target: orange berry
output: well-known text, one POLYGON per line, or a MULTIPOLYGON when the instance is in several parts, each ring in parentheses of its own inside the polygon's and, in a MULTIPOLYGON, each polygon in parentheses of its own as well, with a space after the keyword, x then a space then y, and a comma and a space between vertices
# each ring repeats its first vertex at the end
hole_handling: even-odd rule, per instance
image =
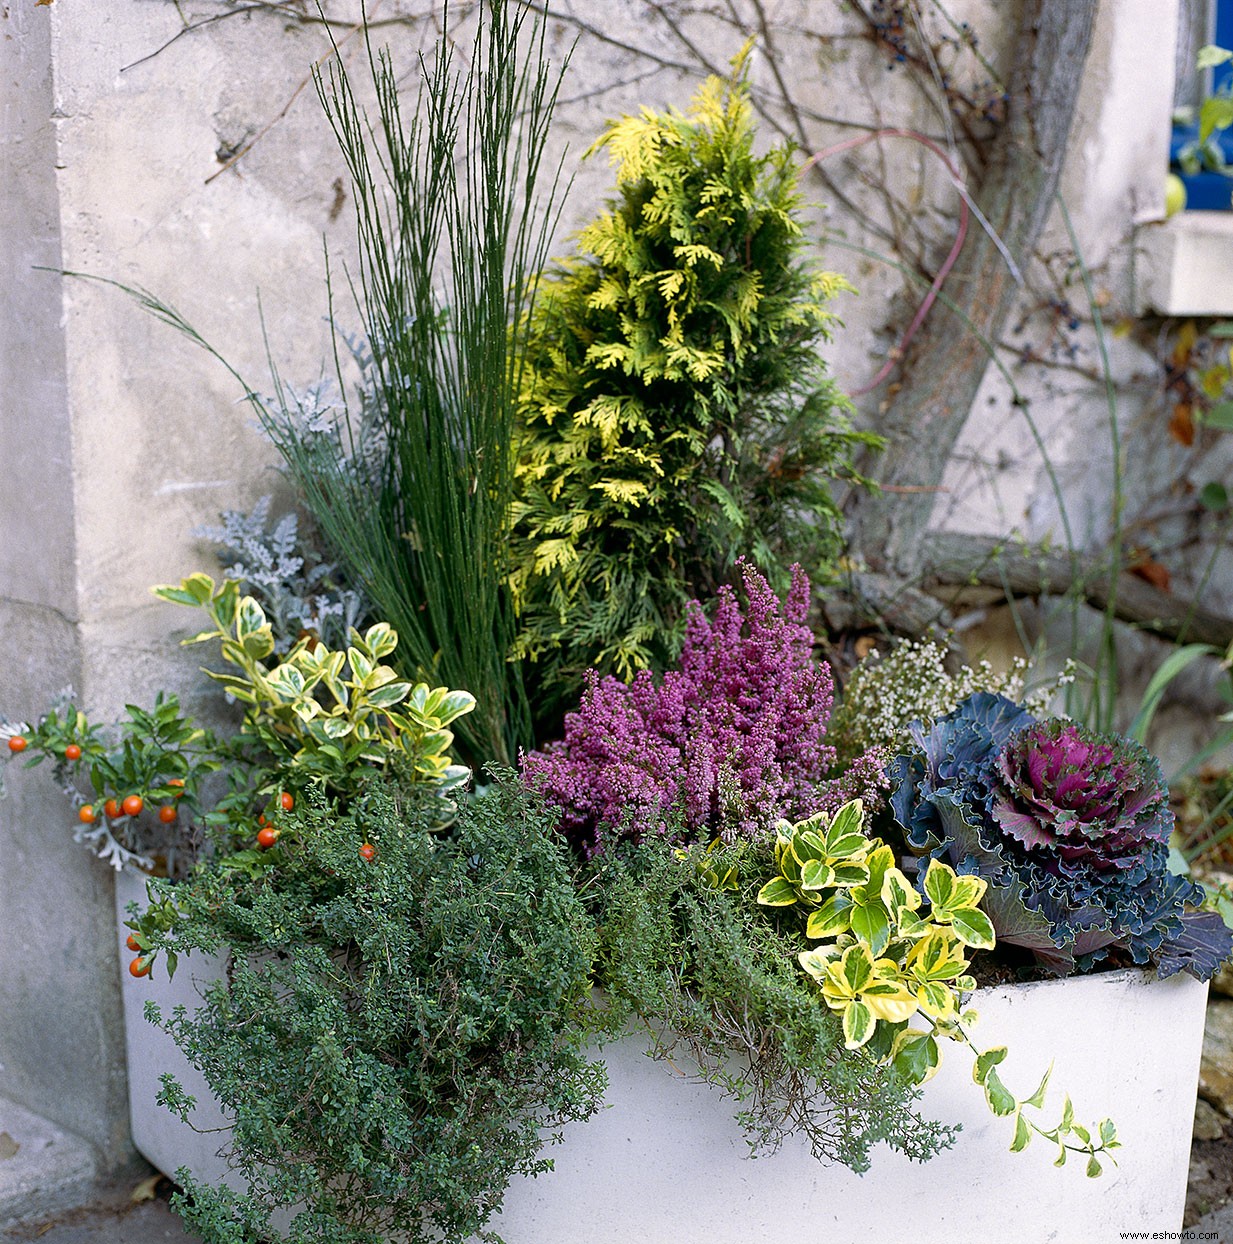
POLYGON ((257 837, 257 843, 260 849, 264 850, 270 848, 277 842, 279 835, 279 831, 270 826, 266 826, 259 830, 257 837))
POLYGON ((145 960, 145 956, 139 956, 132 961, 129 966, 129 971, 132 976, 140 978, 149 974, 151 967, 151 963, 145 960))
POLYGON ((267 819, 264 814, 260 814, 257 822, 259 826, 265 826, 267 823, 267 819))
POLYGON ((171 778, 166 784, 167 786, 178 788, 174 797, 178 799, 183 796, 185 783, 183 779, 177 778, 171 778))
POLYGON ((173 822, 177 819, 177 812, 174 806, 169 804, 161 806, 158 813, 159 821, 167 825, 173 822))
POLYGON ((127 816, 134 817, 140 814, 144 807, 144 802, 141 796, 135 795, 131 795, 124 798, 121 806, 124 814, 127 816))
POLYGON ((293 809, 294 805, 294 797, 288 792, 283 792, 280 797, 280 802, 283 809, 289 811, 293 809))
POLYGON ((70 761, 76 761, 80 759, 82 754, 82 750, 80 746, 74 743, 72 743, 65 747, 65 758, 70 761))
POLYGON ((118 819, 122 814, 119 803, 113 798, 106 800, 104 807, 104 811, 107 818, 111 820, 118 819))
POLYGON ((141 948, 135 937, 131 932, 126 939, 126 946, 133 951, 140 951, 141 948))
POLYGON ((376 850, 372 843, 366 842, 359 847, 358 852, 361 858, 370 862, 375 858, 376 850))
POLYGON ((90 804, 86 804, 79 808, 78 813, 78 817, 81 822, 89 824, 94 822, 96 818, 94 807, 90 804))
POLYGON ((20 735, 13 735, 8 740, 8 747, 11 752, 18 753, 24 751, 28 745, 28 740, 24 737, 20 735))

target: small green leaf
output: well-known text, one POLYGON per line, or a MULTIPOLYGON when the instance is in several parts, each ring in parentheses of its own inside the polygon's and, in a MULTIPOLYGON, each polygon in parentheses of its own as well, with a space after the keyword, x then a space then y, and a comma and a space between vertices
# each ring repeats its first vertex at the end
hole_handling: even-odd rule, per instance
POLYGON ((867 944, 873 956, 880 955, 889 942, 891 925, 888 914, 879 902, 866 905, 858 904, 853 907, 849 920, 850 928, 857 938, 867 944))
POLYGON ((1053 1064, 1051 1063, 1034 1093, 1024 1101, 1024 1105, 1029 1105, 1039 1109, 1043 1106, 1044 1099, 1053 1069, 1053 1064))
POLYGON ((983 1085, 994 1067, 1004 1061, 1007 1055, 1007 1047, 995 1047, 977 1054, 973 1070, 973 1077, 976 1083, 983 1085))
POLYGON ((1102 1167, 1094 1154, 1089 1157, 1086 1168, 1086 1174, 1088 1178, 1094 1178, 1099 1177, 1102 1173, 1102 1167))
POLYGON ((904 1042, 894 1057, 893 1065, 910 1084, 922 1084, 932 1075, 939 1065, 940 1057, 936 1039, 931 1034, 922 1034, 904 1042))
MULTIPOLYGON (((1204 145, 1214 133, 1233 125, 1233 99, 1222 96, 1209 96, 1201 103, 1199 111, 1199 142, 1204 145)), ((1220 159, 1220 152, 1215 155, 1220 159)))
POLYGON ((404 682, 389 682, 367 694, 367 703, 374 708, 381 709, 390 707, 403 701, 411 689, 411 684, 404 682))
POLYGON ((158 598, 171 603, 176 603, 197 608, 202 603, 191 592, 174 586, 167 586, 156 586, 151 589, 152 593, 158 598))
POLYGON ((1002 1117, 1010 1114, 1016 1110, 1018 1104, 1013 1094, 1004 1086, 995 1070, 991 1066, 987 1072, 984 1084, 986 1098, 992 1112, 997 1116, 1002 1117))
POLYGON ((757 897, 757 902, 762 905, 780 907, 791 906, 795 904, 797 900, 796 889, 782 877, 773 879, 765 884, 760 890, 757 897))
POLYGON ((365 644, 374 657, 379 659, 389 654, 397 647, 398 639, 397 634, 388 623, 378 622, 369 628, 364 637, 365 644))
POLYGON ((850 898, 842 891, 828 899, 818 908, 810 914, 806 926, 806 937, 816 940, 836 937, 849 930, 852 905, 850 898))
POLYGON ((1199 70, 1203 70, 1217 67, 1226 63, 1233 58, 1233 51, 1214 45, 1203 45, 1196 54, 1196 66, 1199 70))
POLYGON ((1216 481, 1210 481, 1201 488, 1199 495, 1200 502, 1206 509, 1218 512, 1228 509, 1230 504, 1228 491, 1223 484, 1216 481))
POLYGON ((864 1045, 872 1035, 875 1027, 876 1021, 869 1007, 858 999, 849 1003, 844 1009, 842 1025, 845 1038, 845 1049, 857 1049, 864 1045))
POLYGON ((951 868, 936 859, 932 859, 927 869, 924 885, 925 893, 934 909, 944 909, 948 906, 955 888, 956 875, 951 868))
POLYGON ((800 879, 800 885, 802 890, 818 891, 834 887, 834 872, 822 859, 809 859, 802 864, 800 879))
POLYGON ((951 913, 951 925, 959 939, 966 945, 976 949, 991 949, 995 944, 995 932, 989 917, 978 908, 956 908, 951 913))
POLYGON ((1016 1116, 1015 1133, 1010 1148, 1010 1152, 1019 1152, 1027 1147, 1031 1139, 1031 1127, 1020 1111, 1016 1116))

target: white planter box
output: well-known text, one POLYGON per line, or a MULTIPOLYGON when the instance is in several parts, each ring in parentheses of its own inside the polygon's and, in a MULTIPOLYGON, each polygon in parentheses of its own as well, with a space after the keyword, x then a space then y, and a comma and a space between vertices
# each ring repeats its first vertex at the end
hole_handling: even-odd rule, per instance
POLYGON ((190 1014, 202 1003, 198 986, 220 977, 224 969, 223 959, 195 956, 181 960, 174 978, 168 981, 164 962, 156 962, 156 978, 132 978, 127 967, 135 956, 125 943, 129 930, 124 926, 129 902, 137 902, 140 910, 146 907, 146 878, 125 870, 116 876, 115 896, 118 919, 123 1008, 128 1059, 128 1082, 132 1139, 135 1148, 158 1169, 171 1176, 184 1165, 200 1178, 215 1182, 223 1178, 240 1188, 242 1182, 231 1177, 218 1151, 229 1140, 230 1126, 201 1072, 191 1065, 168 1035, 145 1019, 145 1002, 154 1000, 166 1016, 178 1005, 184 1005, 190 1014), (190 1128, 157 1102, 162 1074, 170 1072, 197 1101, 190 1128))
MULTIPOLYGON (((1055 1069, 1041 1123, 1057 1123, 1064 1092, 1073 1096, 1078 1122, 1095 1126, 1105 1115, 1114 1118, 1123 1146, 1098 1180, 1087 1179, 1080 1157, 1055 1170, 1056 1148, 1038 1139, 1023 1153, 1011 1154, 1012 1121, 990 1115, 964 1049, 946 1042, 943 1067, 925 1089, 923 1109, 928 1116, 965 1125, 956 1145, 923 1165, 885 1149, 874 1150, 872 1168, 865 1176, 815 1162, 803 1142, 751 1161, 743 1134, 732 1118, 734 1103, 645 1055, 641 1041, 630 1037, 603 1049, 611 1081, 605 1109, 588 1122, 567 1127, 563 1143, 548 1150, 556 1170, 510 1185, 504 1211, 489 1224, 510 1244, 744 1244, 771 1236, 842 1244, 866 1238, 1075 1244, 1118 1237, 1118 1231, 1179 1231, 1182 1220, 1207 987, 1185 975, 1161 982, 1142 972, 1130 971, 978 991, 975 1037, 981 1049, 1005 1043, 1010 1055, 998 1070, 1013 1092, 1031 1093, 1051 1060, 1055 1069)), ((163 1008, 196 1000, 192 984, 218 965, 183 960, 174 982, 124 979, 134 1143, 157 1168, 170 1172, 183 1165, 210 1180, 226 1171, 217 1153, 225 1135, 195 1135, 153 1102, 161 1072, 171 1070, 199 1100, 197 1127, 226 1126, 204 1083, 171 1042, 142 1019, 143 1002, 153 996, 163 1008)))

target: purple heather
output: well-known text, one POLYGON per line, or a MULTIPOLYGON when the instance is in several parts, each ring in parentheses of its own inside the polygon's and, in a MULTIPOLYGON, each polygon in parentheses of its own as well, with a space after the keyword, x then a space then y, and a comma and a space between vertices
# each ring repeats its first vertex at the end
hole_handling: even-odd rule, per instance
POLYGON ((781 816, 796 820, 821 809, 833 810, 857 792, 869 798, 885 787, 880 753, 859 757, 847 780, 827 780, 836 755, 825 739, 834 695, 829 667, 813 658, 813 636, 806 624, 810 583, 798 565, 792 568, 791 588, 782 604, 763 577, 748 564, 742 564, 745 612, 730 587, 720 587, 715 613, 709 620, 697 601, 690 603, 680 664, 656 682, 649 672, 640 673, 630 685, 591 673, 578 710, 566 716, 564 739, 524 758, 524 777, 561 808, 561 829, 590 854, 602 849, 607 834, 638 838, 670 832, 684 841, 755 836, 768 831, 781 816))

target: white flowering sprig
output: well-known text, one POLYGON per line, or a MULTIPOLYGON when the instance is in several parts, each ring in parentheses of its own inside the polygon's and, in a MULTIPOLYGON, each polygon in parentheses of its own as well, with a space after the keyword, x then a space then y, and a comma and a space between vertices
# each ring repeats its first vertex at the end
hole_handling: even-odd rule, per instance
POLYGON ((954 674, 946 669, 947 648, 937 640, 901 641, 883 658, 875 648, 852 673, 831 722, 829 737, 842 762, 873 747, 899 748, 906 740, 907 725, 917 720, 927 725, 944 716, 975 691, 986 691, 1007 697, 1037 715, 1043 714, 1058 691, 1074 680, 1074 662, 1068 662, 1056 679, 1027 692, 1028 664, 1021 656, 1014 659, 1008 671, 997 671, 988 660, 960 667, 954 674))

